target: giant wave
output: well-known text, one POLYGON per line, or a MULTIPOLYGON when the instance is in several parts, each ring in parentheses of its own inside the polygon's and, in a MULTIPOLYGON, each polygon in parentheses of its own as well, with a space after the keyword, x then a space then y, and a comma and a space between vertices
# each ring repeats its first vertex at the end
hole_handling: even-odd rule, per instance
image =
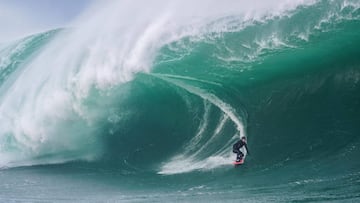
POLYGON ((80 19, 79 27, 59 29, 34 35, 0 46, 0 167, 9 167, 63 163, 88 163, 93 167, 123 168, 136 173, 143 171, 162 174, 173 174, 226 168, 233 158, 230 146, 241 136, 247 134, 252 155, 247 162, 249 171, 267 171, 293 165, 309 166, 304 171, 330 171, 335 174, 358 172, 360 167, 357 158, 359 154, 360 92, 360 4, 356 1, 345 0, 341 1, 298 1, 278 6, 255 7, 238 3, 221 4, 214 1, 209 3, 222 9, 197 12, 203 6, 201 1, 193 5, 177 2, 168 3, 156 1, 157 8, 149 7, 140 15, 132 15, 139 11, 136 2, 109 3, 93 14, 92 9, 80 19), (341 166, 328 163, 341 160, 341 166))

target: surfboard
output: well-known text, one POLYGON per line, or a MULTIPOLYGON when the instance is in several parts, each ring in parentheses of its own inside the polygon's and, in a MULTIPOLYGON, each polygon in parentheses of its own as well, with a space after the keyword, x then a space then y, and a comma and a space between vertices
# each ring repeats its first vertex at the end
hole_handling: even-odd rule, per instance
POLYGON ((244 159, 241 159, 239 162, 235 161, 233 163, 235 166, 240 165, 244 163, 244 159))

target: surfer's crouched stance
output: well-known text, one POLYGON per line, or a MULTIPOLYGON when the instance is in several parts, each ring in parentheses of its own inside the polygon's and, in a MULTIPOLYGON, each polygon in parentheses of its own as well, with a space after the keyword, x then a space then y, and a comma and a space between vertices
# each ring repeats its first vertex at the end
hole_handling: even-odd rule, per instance
POLYGON ((236 162, 237 162, 241 161, 244 156, 244 155, 240 150, 241 147, 242 149, 243 145, 246 149, 247 154, 251 155, 250 154, 247 146, 246 139, 246 138, 244 135, 242 138, 233 145, 233 152, 237 154, 236 162))

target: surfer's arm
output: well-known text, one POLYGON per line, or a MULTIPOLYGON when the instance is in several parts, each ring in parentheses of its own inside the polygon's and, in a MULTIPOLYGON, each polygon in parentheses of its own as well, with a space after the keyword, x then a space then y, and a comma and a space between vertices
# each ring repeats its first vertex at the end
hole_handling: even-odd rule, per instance
POLYGON ((250 152, 249 152, 247 144, 243 145, 245 146, 247 154, 250 155, 250 152))

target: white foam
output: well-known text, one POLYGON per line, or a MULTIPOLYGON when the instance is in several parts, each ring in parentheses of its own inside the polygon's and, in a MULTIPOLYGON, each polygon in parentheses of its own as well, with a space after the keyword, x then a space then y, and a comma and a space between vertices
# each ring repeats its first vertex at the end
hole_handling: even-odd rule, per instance
POLYGON ((220 167, 226 165, 231 165, 233 156, 230 156, 233 154, 229 154, 226 156, 211 156, 207 158, 200 161, 195 159, 191 159, 187 157, 178 156, 173 158, 172 160, 164 165, 158 173, 159 174, 168 175, 182 173, 190 172, 196 170, 209 170, 220 167))

